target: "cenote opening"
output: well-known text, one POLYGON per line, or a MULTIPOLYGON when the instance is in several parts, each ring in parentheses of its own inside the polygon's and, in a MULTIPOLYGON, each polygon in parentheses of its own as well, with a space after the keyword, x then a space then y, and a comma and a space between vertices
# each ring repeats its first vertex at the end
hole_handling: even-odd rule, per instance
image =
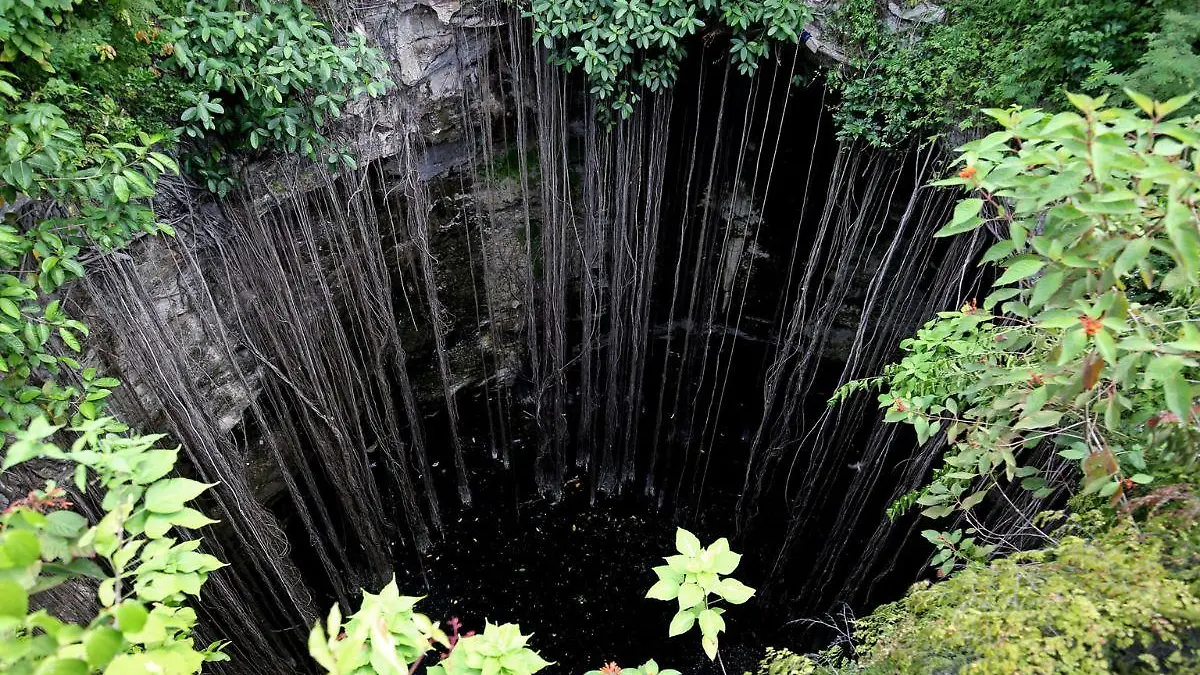
MULTIPOLYGON (((211 664, 212 673, 316 673, 305 648, 310 627, 336 603, 347 613, 393 577, 430 617, 478 630, 486 620, 518 622, 558 674, 649 659, 690 674, 750 671, 767 644, 822 645, 832 636, 802 619, 848 608, 860 613, 899 597, 920 574, 929 553, 910 515, 890 522, 886 506, 927 479, 937 450, 884 423, 871 395, 826 403, 841 384, 878 373, 922 320, 979 293, 975 264, 986 236, 932 238, 953 207, 953 195, 925 187, 946 165, 941 149, 924 144, 888 151, 838 139, 829 111, 833 101, 804 47, 784 48, 748 78, 735 72, 726 35, 695 37, 672 89, 645 97, 624 121, 599 114, 583 74, 553 67, 516 12, 495 9, 502 20, 447 28, 437 79, 416 80, 422 95, 388 97, 387 109, 360 118, 361 166, 334 174, 286 166, 248 172, 246 187, 222 201, 170 204, 174 241, 144 243, 140 260, 101 258, 81 301, 111 347, 97 356, 131 384, 113 395, 113 406, 141 428, 166 432, 181 445, 185 474, 217 485, 203 505, 219 521, 207 545, 230 566, 212 575, 200 606, 202 638, 230 640, 231 661, 211 664), (705 658, 693 635, 667 639, 672 605, 644 598, 680 524, 708 541, 725 536, 744 557, 735 576, 759 590, 750 603, 729 609, 720 665, 705 658)), ((404 30, 439 16, 420 5, 404 30)))

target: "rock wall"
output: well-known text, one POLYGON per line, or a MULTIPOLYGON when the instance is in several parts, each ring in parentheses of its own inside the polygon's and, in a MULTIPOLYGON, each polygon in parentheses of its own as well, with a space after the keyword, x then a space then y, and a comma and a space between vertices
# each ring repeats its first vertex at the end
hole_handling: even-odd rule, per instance
MULTIPOLYGON (((491 91, 483 66, 498 43, 499 18, 482 5, 452 1, 382 3, 367 7, 353 7, 340 1, 322 12, 324 17, 345 29, 361 31, 383 51, 398 87, 382 98, 353 104, 331 133, 351 147, 361 165, 383 161, 413 149, 422 181, 449 183, 439 191, 453 194, 462 184, 447 177, 466 166, 473 156, 468 139, 481 130, 468 130, 468 125, 493 118, 498 104, 484 93, 491 91)), ((256 395, 263 367, 259 359, 243 351, 232 353, 211 339, 217 319, 228 303, 210 296, 220 287, 222 235, 230 228, 226 216, 204 190, 181 178, 162 190, 155 206, 161 217, 179 231, 177 238, 145 237, 121 255, 130 265, 143 301, 154 307, 162 332, 187 347, 189 376, 209 414, 225 432, 236 428, 256 395)), ((111 323, 109 308, 96 304, 87 285, 71 289, 68 300, 94 331, 86 360, 127 383, 112 397, 116 413, 150 431, 163 428, 160 395, 143 382, 150 364, 133 362, 126 340, 137 339, 111 323)), ((300 160, 272 157, 242 167, 251 205, 290 198, 290 178, 307 170, 300 160)))

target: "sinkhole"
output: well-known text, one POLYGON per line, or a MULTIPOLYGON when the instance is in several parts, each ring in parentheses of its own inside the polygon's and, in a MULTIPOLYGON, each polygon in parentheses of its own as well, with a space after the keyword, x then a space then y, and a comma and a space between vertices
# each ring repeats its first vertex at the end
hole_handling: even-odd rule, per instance
MULTIPOLYGON (((436 181, 412 182, 415 152, 373 162, 359 175, 298 196, 252 226, 253 236, 294 238, 295 222, 335 243, 294 242, 294 274, 326 268, 336 284, 291 290, 304 318, 291 328, 304 342, 255 419, 247 418, 233 433, 250 452, 254 488, 285 533, 296 578, 318 608, 355 607, 357 588, 377 589, 394 573, 404 594, 426 596, 421 607, 432 618, 479 630, 485 621, 520 623, 558 675, 650 659, 685 672, 721 672, 703 657, 696 633, 667 639, 672 604, 643 599, 680 523, 708 542, 726 536, 745 557, 735 576, 760 590, 751 603, 730 609, 721 648, 727 671, 750 671, 765 646, 818 646, 830 636, 799 620, 847 606, 860 613, 899 596, 920 570, 926 553, 911 516, 887 523, 885 507, 928 475, 930 456, 915 457, 908 431, 882 428, 870 396, 836 409, 826 403, 842 381, 876 374, 921 319, 972 291, 963 276, 977 249, 928 237, 952 203, 922 188, 938 166, 922 151, 886 153, 837 141, 821 87, 790 57, 765 65, 755 79, 730 77, 722 45, 697 45, 672 94, 612 132, 594 127, 578 81, 549 69, 536 78, 496 65, 497 86, 510 100, 489 133, 472 140, 469 160, 436 181), (338 376, 327 390, 291 386, 315 364, 338 376), (521 81, 553 92, 516 91, 521 81)), ((257 618, 284 652, 302 643, 308 626, 273 607, 266 591, 257 618)), ((254 552, 228 551, 234 569, 251 569, 254 552)), ((270 306, 255 305, 265 326, 274 321, 270 306)))

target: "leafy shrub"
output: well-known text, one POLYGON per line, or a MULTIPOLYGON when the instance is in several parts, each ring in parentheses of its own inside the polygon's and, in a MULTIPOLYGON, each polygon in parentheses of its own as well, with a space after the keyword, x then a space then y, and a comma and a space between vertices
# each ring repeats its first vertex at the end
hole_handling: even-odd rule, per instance
MULTIPOLYGON (((1189 11, 1177 10, 1166 11, 1156 32, 1148 36, 1146 51, 1138 60, 1136 69, 1123 73, 1111 74, 1104 79, 1109 85, 1135 90, 1160 100, 1164 100, 1180 93, 1200 90, 1200 9, 1193 8, 1189 11)), ((1194 100, 1183 112, 1193 114, 1199 111, 1194 100)), ((1103 71, 1112 71, 1111 65, 1103 64, 1103 71)))
POLYGON ((1162 103, 1128 90, 1138 109, 1107 108, 1103 97, 1070 96, 1076 110, 1054 114, 1018 108, 986 111, 1002 130, 961 147, 958 176, 940 182, 969 192, 938 236, 951 236, 985 227, 1001 237, 982 257, 1004 269, 981 306, 969 301, 959 311, 943 312, 903 345, 905 357, 878 379, 856 381, 834 398, 879 385, 887 421, 912 424, 921 442, 945 432, 949 448, 931 484, 890 509, 889 514, 918 503, 933 518, 971 511, 1004 482, 1018 482, 1039 497, 1050 492, 1040 466, 1027 465, 1031 448, 1047 443, 1065 460, 1078 462, 1079 489, 1069 502, 1072 514, 1050 514, 1066 524, 1044 537, 1045 548, 989 561, 996 548, 975 542, 976 529, 923 533, 942 549, 933 559, 943 577, 962 562, 965 566, 940 584, 921 584, 906 597, 854 622, 854 653, 794 661, 799 673, 953 672, 1008 673, 1194 672, 1200 665, 1200 600, 1197 595, 1200 541, 1195 524, 1200 514, 1200 406, 1194 405, 1200 373, 1200 178, 1194 170, 1200 143, 1200 119, 1177 116, 1191 101, 1186 95, 1162 103))
MULTIPOLYGON (((847 0, 829 21, 850 63, 829 73, 829 84, 841 95, 834 114, 841 136, 886 146, 904 142, 916 133, 940 133, 957 125, 972 126, 974 110, 986 106, 1059 104, 1063 89, 1098 93, 1114 80, 1112 74, 1133 70, 1145 51, 1155 69, 1172 68, 1167 53, 1194 52, 1194 44, 1181 44, 1176 36, 1172 9, 1194 9, 1181 0, 1158 2, 1153 10, 1136 0, 957 0, 944 4, 947 14, 943 24, 908 24, 894 29, 880 15, 883 4, 872 0, 847 0), (1162 27, 1164 48, 1158 58, 1145 50, 1148 38, 1162 27)), ((1187 92, 1186 74, 1149 91, 1163 99, 1187 92)), ((1141 76, 1118 84, 1137 87, 1151 78, 1141 76)))
POLYGON ((858 621, 856 631, 861 640, 859 665, 864 673, 922 672, 949 671, 967 673, 1105 673, 1140 669, 1144 671, 1183 670, 1183 663, 1196 663, 1186 641, 1200 619, 1200 600, 1162 567, 1156 545, 1140 542, 1136 533, 1124 528, 1093 542, 1069 536, 1053 547, 996 560, 989 567, 968 569, 937 585, 919 584, 903 600, 858 621))
MULTIPOLYGON (((985 226, 1005 234, 983 257, 1005 268, 981 306, 967 305, 960 311, 942 313, 904 346, 907 355, 880 380, 849 385, 846 391, 882 383, 886 391, 878 397, 888 420, 912 423, 921 442, 944 430, 950 443, 944 470, 916 501, 931 518, 973 508, 1001 481, 1014 481, 1042 496, 1049 492, 1039 467, 1025 465, 1023 458, 1032 446, 1052 442, 1063 458, 1079 462, 1083 492, 1116 501, 1137 486, 1155 481, 1155 470, 1193 472, 1197 461, 1194 449, 1200 430, 1193 383, 1200 375, 1200 230, 1195 205, 1200 199, 1200 179, 1192 168, 1192 156, 1200 146, 1200 120, 1169 117, 1189 101, 1186 96, 1159 104, 1131 91, 1141 110, 1106 108, 1102 99, 1072 96, 1078 111, 1051 115, 1035 110, 988 111, 1004 129, 963 147, 960 174, 939 184, 961 186, 974 196, 962 200, 939 236, 948 236, 985 226)), ((944 533, 935 537, 944 543, 958 534, 944 533)))
POLYGON ((760 59, 768 57, 772 43, 798 43, 803 24, 811 18, 811 9, 799 0, 746 1, 742 0, 650 0, 618 0, 614 2, 533 0, 527 15, 534 20, 533 37, 551 51, 551 61, 569 71, 577 67, 586 72, 591 94, 623 119, 629 116, 644 91, 655 92, 671 87, 677 78, 679 65, 686 52, 685 39, 705 27, 730 34, 730 58, 742 74, 754 73, 760 59))
MULTIPOLYGON (((197 673, 205 662, 225 659, 220 643, 198 649, 192 637, 197 614, 185 604, 198 595, 209 574, 224 564, 199 550, 200 538, 170 535, 214 522, 188 504, 212 486, 172 475, 179 449, 157 447, 161 436, 130 435, 126 426, 105 415, 105 400, 120 382, 83 367, 76 358, 89 329, 68 315, 55 295, 60 287, 86 274, 80 255, 90 249, 117 250, 143 234, 171 234, 170 228, 158 223, 148 203, 162 175, 179 172, 175 161, 156 149, 165 139, 145 132, 180 112, 168 102, 173 79, 159 60, 176 49, 156 26, 157 7, 120 2, 84 5, 19 3, 0 3, 0 34, 14 70, 0 70, 0 203, 43 202, 50 217, 37 218, 33 209, 8 209, 0 226, 0 442, 4 471, 28 461, 61 463, 80 494, 99 489, 102 517, 94 524, 73 510, 64 488, 52 482, 11 503, 0 515, 0 670, 15 675, 103 672, 109 675, 197 673), (83 576, 96 580, 99 613, 83 626, 64 622, 43 610, 29 612, 31 596, 83 576)), ((339 63, 335 79, 353 94, 379 92, 369 74, 350 78, 368 52, 359 39, 351 51, 332 49, 326 33, 317 51, 339 63)), ((281 21, 263 49, 301 62, 312 55, 312 41, 293 47, 293 22, 281 21)), ((291 97, 307 95, 302 73, 269 62, 251 77, 283 74, 291 97)), ((235 146, 244 125, 275 125, 271 110, 254 120, 227 119, 220 141, 235 146)), ((308 125, 322 123, 319 118, 283 124, 290 137, 316 133, 308 125)), ((240 83, 238 93, 257 96, 260 81, 240 83)), ((307 143, 284 143, 282 149, 312 154, 307 143)), ((309 19, 297 36, 320 28, 309 19)), ((340 96, 338 86, 322 83, 327 94, 340 96)), ((319 72, 331 67, 327 62, 313 62, 319 72)))
POLYGON ((325 27, 301 1, 257 0, 254 14, 243 10, 235 0, 190 0, 174 22, 172 64, 184 71, 193 89, 184 94, 191 105, 182 112, 183 130, 188 136, 216 143, 220 152, 197 163, 210 177, 216 176, 225 151, 268 147, 327 161, 330 165, 355 165, 350 153, 336 148, 322 131, 327 120, 339 118, 348 102, 363 96, 377 97, 394 84, 385 77, 387 66, 361 33, 349 33, 347 46, 337 46, 325 27))

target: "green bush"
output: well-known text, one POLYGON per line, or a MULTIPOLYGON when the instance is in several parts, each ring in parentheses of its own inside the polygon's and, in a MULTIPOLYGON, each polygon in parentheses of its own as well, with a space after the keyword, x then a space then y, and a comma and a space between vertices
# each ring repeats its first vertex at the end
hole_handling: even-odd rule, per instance
POLYGON ((644 92, 655 92, 671 87, 677 78, 679 65, 686 53, 685 39, 706 26, 710 32, 725 32, 730 36, 730 58, 742 74, 752 74, 761 59, 767 58, 774 43, 797 44, 803 26, 811 17, 810 7, 798 0, 657 0, 575 1, 533 0, 526 15, 533 19, 533 38, 551 51, 551 62, 569 71, 578 67, 586 73, 591 93, 604 106, 601 111, 627 118, 644 92))
POLYGON ((223 171, 226 152, 266 148, 301 154, 311 159, 354 167, 355 161, 345 149, 337 147, 323 132, 326 122, 341 116, 347 103, 364 96, 375 98, 394 85, 386 76, 387 66, 360 33, 349 33, 347 46, 336 45, 327 29, 301 1, 256 0, 254 12, 246 12, 235 0, 190 0, 173 22, 175 45, 170 62, 186 75, 189 89, 183 95, 190 104, 182 113, 183 133, 202 142, 202 150, 193 156, 191 164, 215 192, 224 193, 229 187, 228 173, 223 171))
POLYGON ((829 74, 829 82, 840 98, 834 113, 841 136, 886 146, 901 143, 919 133, 941 133, 956 126, 974 126, 973 112, 981 107, 1060 105, 1063 90, 1101 93, 1113 85, 1139 88, 1157 79, 1156 85, 1142 90, 1164 99, 1195 89, 1196 81, 1180 56, 1198 57, 1194 40, 1187 43, 1181 20, 1183 10, 1195 21, 1195 6, 1181 0, 1155 2, 1152 9, 1139 0, 953 0, 942 4, 948 13, 941 24, 907 24, 896 30, 883 21, 883 4, 873 0, 848 0, 831 16, 829 24, 850 61, 829 74), (1114 75, 1138 68, 1140 58, 1144 72, 1127 80, 1114 75))
POLYGON ((972 528, 923 533, 941 549, 934 557, 942 583, 918 585, 905 598, 853 623, 854 651, 772 661, 808 673, 1022 673, 1197 672, 1200 643, 1200 536, 1195 525, 1200 515, 1200 406, 1195 406, 1200 369, 1200 180, 1194 166, 1200 147, 1200 117, 1181 117, 1189 96, 1158 102, 1128 90, 1138 109, 1106 107, 1104 99, 1070 96, 1076 109, 1052 115, 1034 109, 989 110, 1002 129, 961 148, 959 173, 938 184, 962 187, 968 194, 936 236, 954 236, 986 226, 1001 237, 982 257, 1001 269, 988 298, 941 314, 903 344, 904 358, 879 377, 843 387, 834 400, 879 385, 887 421, 911 424, 922 444, 937 434, 946 434, 945 463, 926 487, 892 506, 891 516, 916 503, 933 519, 961 512, 974 525, 973 510, 1004 484, 1015 483, 1043 498, 1051 493, 1033 449, 1047 445, 1079 468, 1069 514, 1045 514, 1027 525, 1042 536, 1043 548, 988 561, 1001 534, 972 528), (1055 519, 1066 522, 1054 533, 1039 529, 1055 519))
POLYGON ((904 599, 857 622, 856 631, 862 641, 859 663, 864 673, 952 672, 988 674, 1033 673, 1188 672, 1184 664, 1195 666, 1196 628, 1200 621, 1200 602, 1181 581, 1173 579, 1161 563, 1159 545, 1142 541, 1133 529, 1122 528, 1093 541, 1067 536, 1057 546, 997 560, 987 567, 966 569, 941 584, 916 586, 904 599))

